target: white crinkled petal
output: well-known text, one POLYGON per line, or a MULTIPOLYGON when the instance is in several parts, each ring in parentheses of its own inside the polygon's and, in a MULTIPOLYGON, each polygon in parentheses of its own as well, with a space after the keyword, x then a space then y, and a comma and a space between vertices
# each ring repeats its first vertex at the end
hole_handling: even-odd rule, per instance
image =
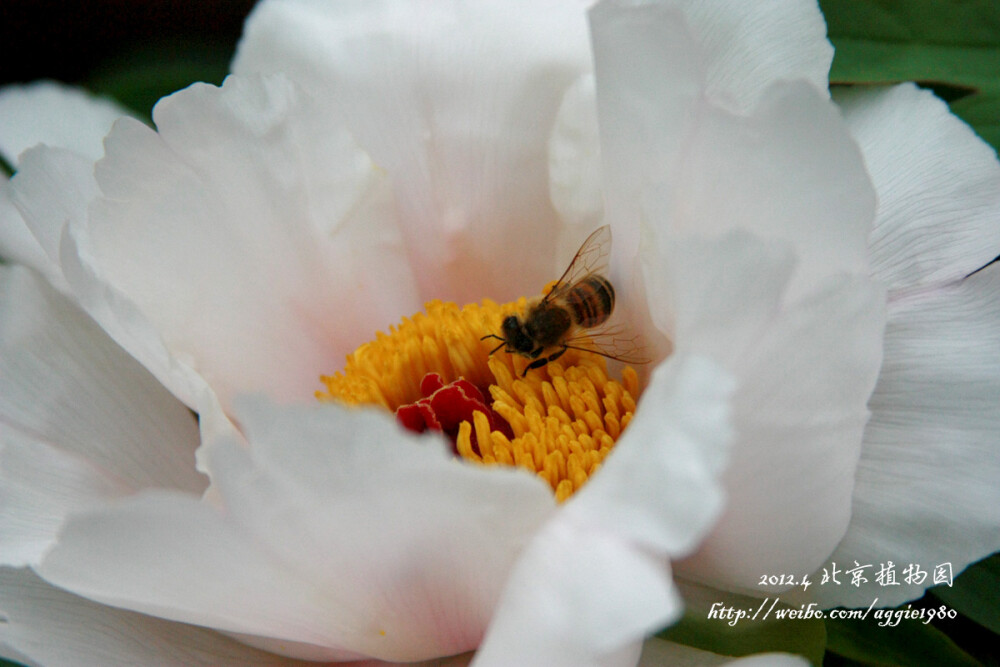
POLYGON ((28 659, 34 664, 50 667, 104 667, 108 665, 155 665, 159 667, 297 667, 305 667, 314 663, 303 663, 253 649, 210 630, 163 620, 94 603, 51 586, 26 569, 0 568, 0 632, 0 655, 13 659, 28 659))
POLYGON ((547 143, 564 91, 591 66, 584 1, 508 0, 422 2, 357 0, 333 3, 316 0, 275 0, 258 4, 249 20, 232 69, 237 73, 285 71, 342 115, 364 149, 389 173, 405 224, 403 230, 422 297, 465 302, 480 300, 484 294, 503 302, 536 290, 562 268, 555 265, 555 244, 563 226, 549 201, 547 143))
POLYGON ((118 123, 107 139, 107 156, 97 164, 97 179, 103 195, 91 208, 87 223, 71 229, 77 257, 76 280, 92 282, 109 293, 83 299, 91 312, 102 306, 114 310, 128 301, 157 329, 170 352, 205 378, 226 405, 237 391, 263 391, 282 398, 310 398, 319 385, 318 375, 340 368, 347 353, 388 323, 418 308, 406 255, 392 215, 368 215, 372 205, 384 212, 382 174, 356 146, 348 132, 284 77, 229 77, 222 89, 199 84, 160 101, 154 112, 159 134, 133 121, 118 123))
MULTIPOLYGON (((623 267, 635 266, 641 226, 660 227, 676 232, 718 236, 732 229, 745 229, 774 242, 791 244, 799 262, 788 298, 801 295, 837 272, 867 273, 867 238, 875 212, 875 196, 860 153, 835 105, 813 86, 801 81, 772 83, 754 107, 739 115, 715 105, 704 94, 708 74, 699 54, 694 31, 680 13, 658 3, 625 9, 609 3, 592 11, 605 195, 605 213, 615 230, 617 264, 623 267)), ((627 286, 636 277, 626 275, 619 282, 627 286)))
POLYGON ((855 562, 872 565, 872 575, 882 563, 894 562, 898 586, 819 586, 818 598, 828 606, 869 605, 873 597, 879 597, 879 606, 892 606, 920 596, 933 580, 906 585, 902 569, 913 563, 928 573, 938 564, 950 561, 955 575, 971 563, 1000 548, 1000 485, 1000 450, 997 446, 1000 413, 1000 266, 994 264, 962 281, 890 302, 885 342, 885 363, 869 405, 873 414, 867 426, 854 495, 854 514, 846 537, 831 558, 844 570, 855 562))
MULTIPOLYGON (((627 78, 609 82, 611 86, 629 86, 628 76, 637 76, 647 87, 659 80, 675 99, 690 95, 684 87, 696 81, 700 93, 712 102, 737 113, 753 109, 769 85, 779 80, 800 79, 810 82, 818 91, 825 92, 833 49, 825 37, 825 24, 816 4, 794 0, 753 4, 738 0, 710 2, 679 0, 640 7, 638 3, 606 3, 595 11, 597 47, 600 52, 599 68, 603 68, 611 46, 609 26, 631 12, 641 24, 654 25, 661 19, 647 20, 642 14, 667 17, 686 33, 680 40, 666 32, 651 50, 630 60, 642 66, 617 68, 614 76, 627 78), (677 77, 678 67, 685 75, 677 77)), ((564 219, 595 228, 603 209, 595 92, 589 72, 564 97, 550 144, 550 177, 553 203, 564 219)), ((633 40, 638 25, 626 28, 618 39, 633 40)), ((604 121, 616 126, 611 131, 621 131, 614 119, 604 121)), ((674 127, 683 137, 682 127, 674 127)))
POLYGON ((94 96, 81 90, 51 81, 42 81, 30 84, 10 86, 0 89, 0 143, 0 153, 7 162, 16 166, 22 152, 40 143, 73 151, 94 161, 103 154, 102 141, 115 120, 130 113, 110 100, 94 96))
POLYGON ((628 429, 598 473, 544 526, 518 562, 497 609, 495 619, 474 662, 478 667, 509 664, 554 665, 635 665, 643 638, 678 617, 682 604, 671 579, 669 557, 689 552, 698 539, 708 531, 723 504, 719 479, 731 433, 728 417, 728 400, 733 387, 730 378, 715 365, 703 359, 674 357, 657 370, 628 429))
MULTIPOLYGON (((276 407, 258 399, 235 407, 250 448, 231 438, 207 444, 207 460, 221 509, 174 495, 147 493, 108 510, 80 515, 71 520, 39 570, 50 581, 91 598, 117 606, 230 631, 328 648, 327 658, 365 655, 390 660, 417 660, 466 651, 478 645, 515 557, 555 507, 550 490, 539 478, 517 470, 488 470, 454 461, 440 440, 403 433, 387 415, 332 406, 276 407)), ((270 650, 282 651, 280 640, 266 644, 270 650)))
POLYGON ((174 488, 197 494, 204 490, 205 479, 194 470, 194 452, 198 445, 198 426, 192 414, 84 314, 25 268, 12 268, 0 272, 0 376, 5 380, 0 399, 0 420, 7 429, 66 451, 105 471, 111 477, 132 488, 157 487, 174 488))
POLYGON ((1000 252, 1000 164, 993 149, 977 137, 967 125, 949 112, 947 106, 930 92, 918 89, 911 83, 889 88, 859 87, 837 92, 836 99, 853 134, 859 143, 879 197, 878 211, 870 241, 872 273, 892 290, 908 290, 959 279, 992 261, 1000 252))
POLYGON ((723 517, 694 556, 675 566, 679 574, 723 588, 756 591, 761 572, 810 572, 829 555, 844 534, 850 516, 854 473, 868 412, 866 405, 879 369, 884 318, 883 293, 864 278, 842 276, 802 298, 787 302, 789 276, 794 275, 794 260, 789 248, 775 248, 757 238, 739 231, 716 241, 665 234, 648 238, 651 254, 664 258, 663 264, 646 266, 647 283, 653 293, 670 294, 671 304, 652 303, 654 312, 674 308, 673 338, 677 353, 700 353, 720 362, 736 379, 738 387, 733 398, 733 419, 737 435, 724 480, 728 498, 723 517))

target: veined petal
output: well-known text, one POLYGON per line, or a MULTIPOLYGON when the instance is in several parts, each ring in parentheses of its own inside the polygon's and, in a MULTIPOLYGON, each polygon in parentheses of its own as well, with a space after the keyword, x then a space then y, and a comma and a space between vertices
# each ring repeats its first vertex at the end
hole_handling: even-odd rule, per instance
POLYGON ((40 143, 53 147, 62 147, 96 161, 103 153, 102 141, 115 120, 130 113, 111 100, 94 96, 81 90, 49 81, 29 84, 5 87, 0 92, 0 116, 4 121, 0 126, 0 153, 9 164, 17 165, 22 152, 40 143))
POLYGON ((0 395, 0 415, 4 428, 64 449, 107 471, 108 475, 133 488, 156 487, 175 488, 197 494, 204 490, 205 480, 194 470, 194 452, 198 444, 198 427, 191 413, 97 327, 92 320, 23 267, 0 271, 0 377, 4 377, 4 390, 0 395))
POLYGON ((75 276, 106 284, 135 306, 158 331, 170 352, 203 376, 226 404, 236 391, 264 391, 279 397, 311 398, 322 370, 339 368, 348 352, 401 312, 416 311, 411 272, 392 215, 369 216, 370 206, 380 206, 381 175, 332 116, 326 116, 298 89, 283 77, 241 79, 231 76, 221 89, 199 84, 161 101, 154 112, 159 134, 135 122, 119 122, 107 139, 107 156, 96 165, 102 196, 92 205, 88 221, 73 230, 79 264, 75 276))
POLYGON ((36 564, 52 544, 67 515, 84 507, 134 493, 135 489, 80 456, 40 442, 32 441, 15 432, 4 429, 0 436, 0 535, 0 564, 21 566, 36 564))
POLYGON ((718 482, 731 434, 728 421, 728 398, 733 386, 724 372, 706 360, 671 358, 654 375, 632 423, 598 473, 539 532, 515 567, 496 612, 496 617, 473 663, 478 666, 513 664, 579 665, 635 665, 643 637, 675 619, 681 613, 681 602, 671 580, 669 557, 687 553, 710 527, 722 506, 722 490, 718 482))
POLYGON ((343 116, 362 147, 389 173, 405 225, 403 230, 422 297, 472 303, 486 294, 500 301, 512 300, 553 278, 556 242, 562 226, 549 201, 546 145, 563 93, 590 65, 584 1, 516 0, 413 2, 394 0, 327 3, 315 0, 278 0, 259 3, 250 18, 232 69, 237 73, 285 71, 343 116))
MULTIPOLYGON (((996 326, 1000 313, 1000 266, 993 265, 961 281, 891 302, 885 338, 885 364, 870 402, 872 414, 865 436, 854 494, 854 513, 846 536, 830 559, 841 565, 896 563, 899 586, 878 587, 879 605, 894 605, 920 596, 932 579, 908 585, 902 578, 902 568, 914 563, 927 572, 939 564, 950 561, 955 575, 976 559, 1000 549, 1000 486, 1000 450, 995 443, 1000 427, 1000 331, 996 326)), ((819 599, 829 606, 870 604, 871 587, 817 586, 819 599)))
POLYGON ((52 666, 103 667, 109 664, 154 665, 162 667, 237 667, 245 665, 257 667, 305 667, 316 663, 303 663, 253 649, 213 631, 168 621, 95 603, 58 589, 46 583, 29 570, 0 567, 0 616, 5 620, 0 625, 0 655, 29 664, 52 666))
POLYGON ((199 444, 198 427, 191 413, 109 338, 87 317, 28 270, 21 268, 0 270, 0 376, 5 381, 0 398, 0 534, 0 563, 19 565, 35 563, 49 546, 66 515, 91 503, 126 495, 148 487, 176 488, 197 495, 205 488, 206 481, 195 469, 195 450, 199 444))
POLYGON ((486 470, 452 460, 442 442, 401 433, 392 420, 378 413, 326 406, 277 408, 259 400, 236 406, 236 416, 251 446, 225 438, 209 444, 207 459, 221 509, 176 495, 146 494, 112 508, 73 517, 39 570, 53 583, 105 603, 234 632, 286 640, 328 649, 327 657, 370 656, 388 660, 416 660, 468 651, 479 643, 515 556, 555 507, 551 492, 539 478, 517 470, 486 470))
POLYGON ((870 240, 871 271, 893 291, 915 289, 934 284, 938 285, 964 277, 994 259, 1000 251, 1000 166, 994 151, 930 92, 918 89, 911 83, 889 88, 859 87, 837 92, 836 100, 843 111, 850 130, 859 143, 878 194, 878 211, 870 240))
MULTIPOLYGON (((769 86, 780 80, 804 80, 823 93, 827 90, 829 70, 834 48, 826 39, 826 24, 816 3, 797 0, 783 0, 765 3, 747 3, 740 0, 719 0, 707 3, 696 0, 673 0, 655 3, 644 0, 614 0, 604 2, 593 13, 595 20, 605 21, 613 13, 632 13, 635 17, 643 13, 676 12, 687 26, 694 40, 693 47, 704 74, 704 93, 713 103, 735 112, 744 112, 753 107, 764 97, 769 86)), ((654 62, 650 66, 657 67, 662 63, 654 62)))

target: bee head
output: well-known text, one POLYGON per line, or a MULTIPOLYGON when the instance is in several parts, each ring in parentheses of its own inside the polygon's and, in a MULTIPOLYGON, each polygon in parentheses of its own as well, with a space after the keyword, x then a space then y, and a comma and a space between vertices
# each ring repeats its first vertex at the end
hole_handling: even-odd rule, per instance
POLYGON ((530 353, 536 346, 532 339, 525 331, 524 325, 517 315, 510 315, 503 320, 501 327, 502 333, 507 345, 507 350, 523 354, 530 353))

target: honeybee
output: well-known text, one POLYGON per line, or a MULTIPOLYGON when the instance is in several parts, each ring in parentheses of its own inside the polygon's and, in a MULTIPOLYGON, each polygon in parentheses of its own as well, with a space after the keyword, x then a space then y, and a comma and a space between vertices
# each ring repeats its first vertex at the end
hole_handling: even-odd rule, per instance
POLYGON ((518 354, 532 360, 522 373, 522 378, 530 370, 540 368, 562 356, 569 349, 584 350, 629 363, 644 363, 635 346, 635 339, 613 340, 616 331, 594 331, 610 319, 615 303, 615 289, 605 275, 611 243, 610 227, 605 225, 593 232, 583 243, 567 269, 548 293, 535 299, 529 304, 523 317, 515 314, 505 318, 501 325, 501 335, 489 334, 481 339, 494 338, 502 343, 490 351, 491 355, 502 348, 509 354, 518 354), (587 340, 587 346, 575 344, 587 340))

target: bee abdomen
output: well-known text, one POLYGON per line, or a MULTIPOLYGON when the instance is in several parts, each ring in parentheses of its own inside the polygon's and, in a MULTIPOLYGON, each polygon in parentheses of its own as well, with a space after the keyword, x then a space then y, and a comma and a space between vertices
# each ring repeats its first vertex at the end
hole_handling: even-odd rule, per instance
POLYGON ((568 306, 572 312, 575 324, 583 328, 591 328, 600 325, 610 317, 614 307, 615 294, 614 289, 609 280, 600 275, 595 274, 584 278, 574 285, 567 293, 565 298, 568 306))

